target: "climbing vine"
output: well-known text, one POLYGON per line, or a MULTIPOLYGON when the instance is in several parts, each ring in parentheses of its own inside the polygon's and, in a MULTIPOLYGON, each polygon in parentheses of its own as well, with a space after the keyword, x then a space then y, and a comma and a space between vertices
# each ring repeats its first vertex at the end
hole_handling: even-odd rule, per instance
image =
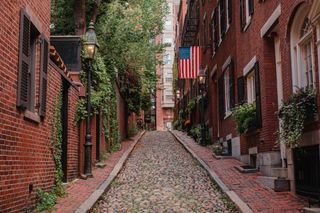
POLYGON ((36 192, 39 198, 39 202, 37 206, 37 211, 43 211, 52 209, 56 202, 57 197, 65 196, 66 192, 62 183, 63 173, 61 160, 62 154, 62 128, 61 115, 62 99, 62 95, 61 90, 58 95, 55 99, 54 102, 52 122, 51 141, 51 149, 54 161, 55 166, 54 173, 54 186, 51 192, 46 192, 40 189, 36 192))
POLYGON ((62 95, 61 91, 60 91, 58 96, 55 101, 53 112, 53 116, 52 137, 52 147, 51 147, 54 159, 55 167, 55 185, 53 189, 53 191, 57 196, 61 196, 65 194, 65 190, 62 184, 62 181, 63 175, 61 158, 62 156, 62 128, 61 115, 62 99, 62 95))
MULTIPOLYGON (((92 65, 92 84, 91 93, 92 115, 101 113, 102 117, 103 127, 103 132, 105 136, 106 142, 110 142, 111 149, 116 151, 119 146, 120 141, 118 124, 117 115, 116 96, 114 87, 115 85, 115 77, 114 73, 108 72, 108 70, 101 55, 98 52, 97 56, 92 65)), ((86 108, 87 103, 85 99, 80 99, 77 104, 77 109, 75 118, 76 122, 80 122, 80 121, 85 119, 88 115, 86 108)), ((86 77, 85 72, 81 72, 81 81, 86 85, 87 80, 86 77)), ((83 61, 83 70, 88 70, 87 62, 83 61)))

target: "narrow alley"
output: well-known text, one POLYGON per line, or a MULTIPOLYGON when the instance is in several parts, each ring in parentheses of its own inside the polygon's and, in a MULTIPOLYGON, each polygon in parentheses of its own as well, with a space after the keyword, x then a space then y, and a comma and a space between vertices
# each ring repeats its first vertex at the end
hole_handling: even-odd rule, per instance
POLYGON ((111 187, 103 196, 91 212, 189 212, 237 212, 235 207, 210 180, 206 172, 174 138, 169 132, 148 132, 136 146, 123 169, 111 185, 111 187))

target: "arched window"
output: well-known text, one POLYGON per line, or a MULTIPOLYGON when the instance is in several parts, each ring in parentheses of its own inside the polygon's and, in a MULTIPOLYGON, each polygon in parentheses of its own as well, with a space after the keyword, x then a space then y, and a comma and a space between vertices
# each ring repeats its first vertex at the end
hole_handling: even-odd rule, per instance
POLYGON ((295 90, 298 88, 314 87, 315 80, 314 67, 314 46, 312 30, 311 23, 307 16, 309 9, 306 4, 302 4, 299 8, 295 15, 291 28, 290 37, 291 55, 292 73, 292 77, 293 89, 295 90))

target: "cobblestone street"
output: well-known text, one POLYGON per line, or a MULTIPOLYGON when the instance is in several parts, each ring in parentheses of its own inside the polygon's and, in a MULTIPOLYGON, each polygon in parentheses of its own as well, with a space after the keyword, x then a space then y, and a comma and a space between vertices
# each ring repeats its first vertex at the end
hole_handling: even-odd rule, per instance
POLYGON ((98 202, 92 212, 236 212, 234 205, 220 191, 215 184, 212 183, 204 169, 195 161, 173 137, 169 132, 148 132, 137 145, 120 174, 111 185, 111 187, 98 202))

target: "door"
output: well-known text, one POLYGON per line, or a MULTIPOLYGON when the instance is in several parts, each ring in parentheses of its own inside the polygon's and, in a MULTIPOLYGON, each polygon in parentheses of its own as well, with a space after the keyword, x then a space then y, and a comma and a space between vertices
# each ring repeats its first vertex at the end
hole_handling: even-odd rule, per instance
POLYGON ((296 189, 296 193, 304 196, 313 197, 319 199, 320 197, 320 164, 319 149, 319 145, 310 146, 297 148, 293 151, 294 156, 295 178, 296 189))
POLYGON ((62 181, 65 182, 67 182, 67 163, 68 157, 67 159, 68 143, 68 94, 69 86, 70 86, 69 82, 64 79, 63 78, 62 91, 62 101, 61 112, 62 132, 62 142, 61 146, 62 149, 61 160, 63 175, 62 181))
POLYGON ((101 127, 100 122, 101 118, 100 120, 100 114, 99 112, 96 116, 96 161, 100 161, 100 132, 101 128, 99 127, 101 127))

